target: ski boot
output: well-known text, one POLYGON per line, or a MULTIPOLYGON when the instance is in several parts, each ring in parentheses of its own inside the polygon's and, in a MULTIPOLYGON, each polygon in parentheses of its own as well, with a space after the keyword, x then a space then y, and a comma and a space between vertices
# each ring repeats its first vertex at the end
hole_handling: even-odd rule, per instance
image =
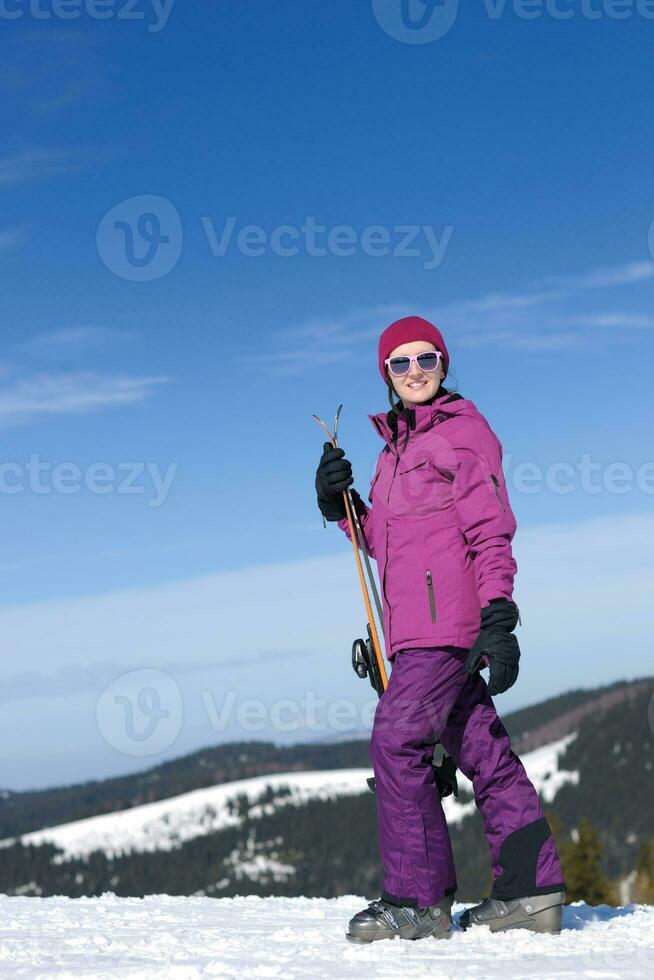
POLYGON ((535 932, 559 934, 561 929, 563 905, 565 900, 565 891, 555 891, 549 893, 515 899, 501 899, 486 898, 478 905, 464 911, 458 921, 458 927, 464 931, 471 926, 480 925, 487 925, 493 933, 516 928, 528 929, 535 932))
POLYGON ((398 936, 403 939, 414 940, 429 937, 440 939, 449 939, 452 934, 452 923, 451 912, 453 901, 453 894, 444 897, 438 904, 425 908, 395 904, 381 898, 370 903, 367 908, 358 913, 350 920, 346 939, 353 943, 367 943, 382 939, 392 939, 398 936))

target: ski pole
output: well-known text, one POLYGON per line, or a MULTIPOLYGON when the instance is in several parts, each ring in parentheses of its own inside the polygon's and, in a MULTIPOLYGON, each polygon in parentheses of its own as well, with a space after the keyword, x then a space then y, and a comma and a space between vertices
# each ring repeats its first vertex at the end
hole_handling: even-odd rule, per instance
MULTIPOLYGON (((352 541, 369 622, 367 628, 368 640, 355 640, 352 649, 352 666, 359 677, 364 678, 368 676, 371 684, 380 699, 386 689, 388 681, 375 623, 357 545, 357 540, 364 557, 365 563, 380 619, 383 622, 380 601, 368 557, 364 532, 360 524, 349 488, 343 491, 352 541), (371 661, 370 653, 374 651, 374 661, 371 661)), ((445 753, 442 761, 438 764, 432 756, 431 762, 435 776, 435 782, 440 799, 450 795, 458 796, 458 787, 454 760, 445 753)), ((314 414, 313 418, 318 422, 326 433, 333 447, 337 448, 338 423, 342 407, 342 403, 336 412, 333 435, 320 417, 314 414)), ((376 791, 374 775, 365 781, 372 792, 376 791)))
MULTIPOLYGON (((369 592, 360 558, 359 548, 363 554, 380 620, 383 620, 379 596, 374 581, 366 547, 365 538, 349 488, 343 491, 345 505, 356 562, 365 605, 369 623, 369 631, 375 656, 376 665, 381 679, 382 691, 386 689, 387 683, 387 674, 371 604, 369 592)), ((327 435, 332 446, 338 449, 337 442, 338 423, 342 407, 342 403, 336 412, 333 435, 322 419, 314 413, 313 418, 323 429, 327 435)))

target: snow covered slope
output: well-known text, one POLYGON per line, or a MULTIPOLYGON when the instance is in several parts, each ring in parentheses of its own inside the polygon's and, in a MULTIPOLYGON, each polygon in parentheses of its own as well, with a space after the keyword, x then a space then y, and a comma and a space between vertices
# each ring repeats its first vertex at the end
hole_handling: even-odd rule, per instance
MULTIPOLYGON (((189 839, 240 823, 235 803, 239 796, 246 796, 250 804, 249 813, 253 817, 288 804, 368 792, 366 781, 373 771, 361 768, 308 772, 292 772, 239 780, 189 792, 175 797, 26 834, 20 838, 23 843, 40 844, 50 841, 63 851, 61 858, 86 856, 94 850, 102 850, 109 856, 132 851, 168 850, 189 839), (275 797, 257 806, 256 802, 268 790, 275 797)), ((578 773, 558 770, 558 757, 576 735, 572 734, 523 756, 522 760, 532 781, 548 802, 565 782, 577 782, 578 773)), ((475 810, 474 801, 462 803, 449 796, 443 801, 448 823, 453 824, 475 810)), ((472 793, 472 786, 462 773, 457 773, 460 788, 472 793)))
MULTIPOLYGON (((327 899, 245 897, 230 899, 148 897, 144 899, 119 898, 109 893, 94 899, 0 897, 0 975, 4 978, 60 978, 104 980, 146 980, 199 980, 203 978, 303 978, 333 980, 410 977, 414 980, 473 977, 538 980, 555 977, 641 980, 654 976, 654 906, 631 905, 622 908, 590 907, 578 902, 564 909, 564 929, 558 937, 517 931, 494 935, 485 927, 454 934, 450 940, 381 941, 369 946, 353 946, 343 939, 348 919, 367 904, 358 896, 327 899)), ((465 906, 454 904, 455 916, 465 906)))
POLYGON ((270 789, 274 794, 274 800, 249 808, 250 815, 254 817, 293 802, 304 802, 311 799, 325 799, 368 792, 366 778, 372 774, 370 769, 340 769, 310 772, 294 772, 262 776, 220 784, 129 809, 93 817, 26 834, 19 839, 24 843, 38 844, 51 842, 63 850, 65 856, 77 857, 86 855, 95 850, 102 850, 109 855, 139 851, 169 850, 186 840, 240 823, 235 806, 239 796, 245 796, 252 804, 270 789))

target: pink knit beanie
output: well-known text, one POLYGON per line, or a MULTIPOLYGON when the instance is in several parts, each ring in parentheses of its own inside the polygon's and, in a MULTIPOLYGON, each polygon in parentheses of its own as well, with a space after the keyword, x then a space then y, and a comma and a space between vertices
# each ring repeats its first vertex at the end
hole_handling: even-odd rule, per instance
POLYGON ((403 344, 421 340, 433 343, 442 354, 443 370, 443 379, 447 376, 449 365, 449 355, 443 338, 438 328, 426 320, 418 316, 408 316, 394 322, 384 330, 379 339, 378 357, 379 369, 384 381, 387 381, 386 367, 384 361, 395 348, 403 344))

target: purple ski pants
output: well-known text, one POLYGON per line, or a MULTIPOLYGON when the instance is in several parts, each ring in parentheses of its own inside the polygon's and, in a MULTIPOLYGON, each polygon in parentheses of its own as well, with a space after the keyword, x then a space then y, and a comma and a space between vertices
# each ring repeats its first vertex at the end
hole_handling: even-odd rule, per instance
POLYGON ((450 838, 431 763, 435 741, 439 739, 460 770, 470 779, 490 849, 493 873, 492 897, 508 900, 565 888, 555 843, 535 789, 517 755, 513 752, 507 731, 498 716, 484 679, 478 672, 470 676, 464 665, 468 649, 451 647, 407 648, 396 653, 388 685, 376 708, 370 750, 375 776, 380 850, 384 873, 383 897, 424 907, 438 903, 444 895, 454 893, 457 884, 450 838))

